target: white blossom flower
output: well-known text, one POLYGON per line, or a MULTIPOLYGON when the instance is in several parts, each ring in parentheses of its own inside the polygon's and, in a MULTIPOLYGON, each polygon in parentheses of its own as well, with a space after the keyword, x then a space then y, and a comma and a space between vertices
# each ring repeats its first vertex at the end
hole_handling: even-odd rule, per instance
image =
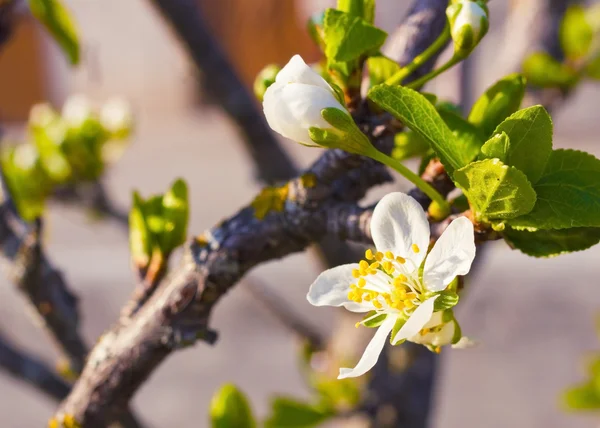
POLYGON ((62 107, 62 117, 71 127, 80 127, 93 113, 93 108, 91 103, 85 95, 81 94, 77 94, 69 97, 62 107))
POLYGON ((133 127, 133 113, 130 105, 124 98, 112 98, 103 105, 100 111, 100 122, 105 129, 114 134, 127 132, 133 127))
POLYGON ((406 340, 426 345, 439 352, 439 347, 457 341, 460 337, 460 330, 450 310, 434 312, 435 302, 451 282, 459 275, 467 274, 475 255, 474 232, 472 223, 464 216, 452 221, 427 255, 431 231, 425 213, 419 204, 411 197, 402 193, 392 193, 385 196, 376 206, 371 221, 371 232, 377 251, 367 250, 366 259, 357 264, 342 265, 323 272, 310 287, 307 298, 314 306, 342 306, 351 311, 369 313, 360 324, 370 327, 379 324, 376 332, 357 365, 352 369, 342 368, 338 378, 355 377, 364 374, 374 366, 389 334, 393 345, 406 340))
POLYGON ((309 130, 312 127, 328 130, 334 129, 322 116, 321 111, 326 108, 335 108, 347 113, 347 109, 340 103, 333 88, 318 74, 309 67, 299 55, 294 55, 288 63, 277 75, 274 83, 269 86, 264 93, 263 104, 264 113, 269 126, 275 131, 285 137, 308 146, 319 146, 310 139, 309 130))

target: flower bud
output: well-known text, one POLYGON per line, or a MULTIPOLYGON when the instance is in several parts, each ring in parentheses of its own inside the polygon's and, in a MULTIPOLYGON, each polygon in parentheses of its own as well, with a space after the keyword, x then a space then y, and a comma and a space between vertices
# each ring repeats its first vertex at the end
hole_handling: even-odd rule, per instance
POLYGON ((253 87, 254 93, 258 100, 262 102, 266 91, 268 87, 272 85, 275 81, 277 75, 281 69, 277 64, 271 64, 264 67, 259 73, 256 77, 254 83, 253 87))
POLYGON ((451 33, 454 44, 455 54, 465 58, 477 45, 487 32, 489 27, 488 10, 486 5, 480 1, 462 0, 458 0, 448 7, 446 12, 451 28, 451 33))
POLYGON ((309 146, 319 146, 311 139, 309 131, 312 128, 317 128, 327 131, 336 129, 323 118, 321 112, 325 109, 331 108, 336 109, 350 117, 349 113, 341 103, 338 93, 318 74, 309 67, 299 55, 295 55, 283 69, 278 73, 274 83, 268 87, 264 95, 263 106, 265 117, 270 127, 275 131, 285 137, 309 146))

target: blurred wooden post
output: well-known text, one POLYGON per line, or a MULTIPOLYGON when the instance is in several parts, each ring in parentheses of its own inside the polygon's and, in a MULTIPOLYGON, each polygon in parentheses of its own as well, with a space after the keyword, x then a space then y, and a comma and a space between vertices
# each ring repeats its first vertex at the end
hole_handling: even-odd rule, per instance
POLYGON ((43 44, 40 29, 31 16, 24 16, 16 25, 13 34, 4 47, 0 56, 0 118, 3 123, 20 122, 27 120, 31 106, 35 103, 43 101, 47 98, 47 86, 42 48, 43 44))
POLYGON ((293 54, 297 53, 303 56, 307 62, 316 61, 320 55, 318 49, 309 37, 305 26, 297 12, 296 0, 197 0, 211 29, 223 47, 245 84, 251 86, 257 73, 267 64, 274 63, 285 64, 293 54))

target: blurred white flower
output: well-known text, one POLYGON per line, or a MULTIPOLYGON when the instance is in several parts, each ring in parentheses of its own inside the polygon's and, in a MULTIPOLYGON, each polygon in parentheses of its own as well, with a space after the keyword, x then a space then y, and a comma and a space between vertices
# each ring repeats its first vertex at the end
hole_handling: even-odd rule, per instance
POLYGON ((128 133, 133 126, 133 114, 130 104, 125 99, 116 97, 109 100, 102 106, 100 113, 100 123, 106 130, 113 134, 128 133))
POLYGON ((451 27, 451 33, 455 47, 455 51, 467 54, 474 49, 487 32, 489 25, 487 8, 478 2, 471 0, 459 0, 448 7, 447 14, 451 27))
POLYGON ((353 312, 369 312, 369 316, 360 323, 368 327, 379 327, 359 362, 353 369, 341 368, 338 379, 363 375, 374 366, 389 334, 394 345, 406 340, 426 345, 435 350, 444 345, 457 342, 460 338, 460 330, 450 310, 434 312, 435 303, 440 295, 457 276, 467 274, 475 256, 474 232, 472 223, 465 217, 458 218, 451 223, 427 255, 430 237, 430 230, 426 215, 421 206, 411 197, 402 193, 391 193, 382 198, 375 208, 371 221, 371 232, 377 251, 366 250, 366 259, 357 264, 342 265, 323 272, 311 286, 307 296, 308 301, 315 306, 342 306, 353 312), (424 261, 422 274, 420 268, 424 261))
POLYGON ((69 97, 62 107, 62 118, 72 127, 80 127, 93 113, 93 108, 91 103, 85 95, 81 94, 77 94, 69 97))

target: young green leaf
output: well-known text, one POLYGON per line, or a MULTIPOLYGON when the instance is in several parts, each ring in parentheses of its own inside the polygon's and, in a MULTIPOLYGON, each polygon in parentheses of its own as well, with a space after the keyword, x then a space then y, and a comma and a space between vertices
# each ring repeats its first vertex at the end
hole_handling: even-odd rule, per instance
POLYGON ((505 163, 518 169, 527 175, 529 181, 535 184, 542 175, 552 151, 552 119, 544 107, 537 105, 517 111, 501 123, 496 129, 494 134, 506 133, 510 140, 509 150, 506 152, 505 163))
POLYGON ((339 11, 346 12, 351 15, 359 17, 363 19, 367 22, 373 24, 374 20, 375 0, 338 0, 337 4, 337 8, 339 11))
POLYGON ((593 38, 593 30, 586 18, 585 9, 579 5, 572 5, 567 9, 560 27, 559 34, 562 49, 568 59, 578 59, 584 57, 589 51, 591 47, 593 38))
POLYGON ((485 137, 489 137, 497 126, 507 117, 518 110, 524 97, 526 82, 522 75, 518 74, 510 74, 497 82, 485 91, 483 95, 475 102, 467 120, 481 129, 485 137))
POLYGON ((480 130, 457 114, 446 108, 438 108, 438 112, 444 121, 453 133, 456 139, 456 144, 458 145, 461 156, 461 162, 465 165, 469 163, 475 159, 479 153, 485 139, 485 138, 480 130))
POLYGON ((585 250, 597 244, 600 240, 600 228, 594 228, 586 227, 555 230, 540 230, 531 232, 517 230, 507 227, 503 233, 506 241, 513 247, 528 255, 536 257, 552 257, 567 253, 585 250))
POLYGON ((463 152, 453 133, 443 120, 433 105, 421 94, 411 89, 405 87, 382 84, 374 87, 368 92, 368 97, 380 107, 393 115, 428 142, 436 153, 445 167, 447 172, 452 175, 455 169, 459 169, 468 163, 468 159, 463 152))
POLYGON ((129 239, 131 256, 135 264, 140 267, 146 267, 150 260, 153 244, 153 240, 146 224, 144 211, 145 203, 137 191, 134 191, 132 198, 132 207, 129 213, 129 239))
POLYGON ((568 88, 576 84, 579 78, 575 70, 565 64, 560 63, 550 55, 544 52, 536 52, 527 57, 523 63, 523 73, 531 85, 545 88, 549 87, 568 88))
POLYGON ((163 206, 162 213, 165 223, 164 231, 160 237, 160 246, 164 254, 169 254, 176 248, 184 243, 187 237, 187 231, 189 212, 188 193, 187 184, 181 179, 177 179, 164 196, 162 202, 163 206))
POLYGON ((292 398, 282 397, 278 397, 273 400, 272 407, 272 413, 264 423, 264 428, 308 428, 316 426, 320 424, 334 415, 333 410, 308 403, 302 402, 292 398))
POLYGON ((508 223, 514 228, 524 229, 561 229, 577 227, 600 227, 600 161, 592 155, 581 151, 560 149, 553 151, 542 177, 535 186, 537 201, 533 210, 528 214, 520 218, 512 220, 508 223))
POLYGON ((213 397, 210 404, 210 416, 212 428, 256 428, 256 423, 247 399, 245 395, 235 386, 231 384, 225 384, 213 397))
POLYGON ((596 410, 600 409, 600 392, 595 384, 597 382, 592 381, 569 389, 564 393, 563 398, 565 405, 570 408, 576 410, 596 410))
POLYGON ((369 52, 376 51, 384 42, 388 34, 358 17, 347 13, 333 9, 328 9, 325 14, 324 26, 326 49, 325 54, 330 62, 345 62, 354 60, 369 52))
POLYGON ((502 131, 502 133, 496 135, 491 138, 482 146, 480 160, 497 158, 502 162, 506 164, 509 151, 510 151, 510 139, 506 133, 502 131))
POLYGON ((61 0, 28 0, 29 6, 32 13, 45 27, 62 49, 72 65, 79 64, 80 50, 79 37, 74 22, 69 11, 63 4, 61 0))
POLYGON ((475 218, 479 221, 514 218, 526 214, 532 210, 536 199, 536 195, 526 176, 520 171, 513 167, 505 165, 497 159, 489 159, 481 161, 474 162, 459 170, 455 171, 454 179, 458 186, 463 189, 471 204, 475 218))
POLYGON ((369 75, 370 85, 371 87, 384 82, 401 69, 398 63, 382 55, 378 55, 367 58, 367 66, 369 75))
POLYGON ((391 156, 395 159, 401 161, 412 157, 424 155, 430 148, 428 143, 421 136, 410 130, 398 133, 394 136, 394 147, 392 150, 391 156))

